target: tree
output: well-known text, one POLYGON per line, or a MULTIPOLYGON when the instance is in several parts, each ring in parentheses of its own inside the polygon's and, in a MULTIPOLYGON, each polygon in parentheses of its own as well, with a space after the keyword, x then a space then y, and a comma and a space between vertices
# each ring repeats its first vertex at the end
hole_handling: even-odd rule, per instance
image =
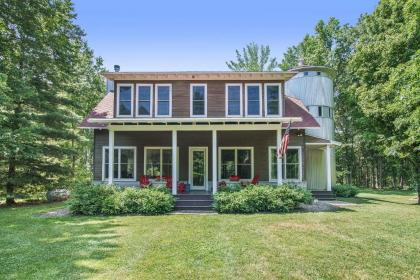
POLYGON ((236 61, 232 60, 226 63, 229 69, 233 71, 248 71, 252 72, 271 71, 275 71, 278 67, 278 63, 276 57, 270 57, 271 51, 269 46, 259 45, 254 42, 250 42, 246 47, 242 49, 242 53, 238 50, 236 50, 236 61))
POLYGON ((78 155, 76 147, 67 143, 81 143, 81 133, 75 129, 86 109, 81 102, 83 95, 91 95, 92 99, 98 98, 100 85, 98 72, 100 61, 95 61, 92 53, 83 38, 85 33, 74 23, 75 16, 72 4, 69 0, 33 0, 29 5, 26 1, 12 0, 2 0, 0 4, 0 73, 5 84, 0 91, 0 116, 0 170, 5 170, 0 179, 5 186, 7 194, 7 204, 14 204, 14 190, 30 185, 40 185, 57 186, 66 181, 72 170, 67 162, 78 155))

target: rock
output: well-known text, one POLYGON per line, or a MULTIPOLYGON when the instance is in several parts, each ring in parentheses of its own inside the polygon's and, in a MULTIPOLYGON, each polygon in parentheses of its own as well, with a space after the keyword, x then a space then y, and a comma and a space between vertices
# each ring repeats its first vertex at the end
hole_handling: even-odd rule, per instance
POLYGON ((57 217, 62 217, 69 216, 71 213, 69 209, 67 208, 62 208, 57 210, 44 213, 38 215, 36 216, 44 218, 57 217))
POLYGON ((49 190, 47 193, 47 198, 49 202, 53 202, 64 201, 68 199, 70 195, 70 191, 66 189, 52 189, 54 190, 49 190))

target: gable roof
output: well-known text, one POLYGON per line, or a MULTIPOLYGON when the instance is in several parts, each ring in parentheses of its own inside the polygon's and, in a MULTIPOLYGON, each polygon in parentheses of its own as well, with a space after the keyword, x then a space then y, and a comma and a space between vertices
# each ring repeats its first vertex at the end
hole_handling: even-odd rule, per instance
MULTIPOLYGON (((109 119, 113 119, 114 109, 114 92, 110 92, 104 96, 104 97, 86 118, 82 122, 79 126, 81 128, 86 128, 99 129, 106 128, 109 119), (94 123, 89 121, 94 118, 95 120, 102 119, 107 122, 101 123, 96 122, 94 123)), ((296 98, 288 96, 285 96, 285 108, 284 117, 290 117, 301 118, 303 121, 293 122, 291 126, 293 128, 315 128, 320 127, 318 123, 315 119, 307 110, 302 101, 296 98)), ((283 127, 287 127, 288 123, 283 123, 283 127)), ((158 122, 160 120, 158 118, 154 121, 158 122)), ((133 120, 137 120, 134 117, 133 120)))

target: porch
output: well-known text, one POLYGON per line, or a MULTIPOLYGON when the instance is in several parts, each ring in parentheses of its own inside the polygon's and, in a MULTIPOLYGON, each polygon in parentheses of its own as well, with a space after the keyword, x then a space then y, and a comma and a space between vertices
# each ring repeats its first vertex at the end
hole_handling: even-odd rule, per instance
MULTIPOLYGON (((189 185, 191 191, 200 191, 210 193, 216 193, 218 184, 223 181, 229 183, 230 175, 238 175, 241 183, 249 183, 258 175, 260 183, 269 184, 281 184, 286 181, 306 187, 307 183, 306 152, 308 143, 303 130, 292 130, 289 144, 290 152, 282 161, 275 156, 275 152, 280 143, 282 133, 280 125, 273 125, 268 130, 266 126, 260 130, 249 127, 245 130, 233 129, 201 129, 197 127, 193 130, 179 128, 168 131, 168 127, 160 126, 158 130, 135 130, 127 126, 121 126, 108 130, 97 130, 95 134, 95 150, 94 179, 98 181, 127 186, 139 185, 140 176, 147 176, 151 184, 165 184, 156 179, 159 176, 170 176, 173 182, 182 182, 189 185), (113 154, 108 152, 110 147, 114 150, 113 154)), ((332 157, 325 157, 323 162, 316 164, 326 166, 322 171, 327 171, 327 159, 332 157)), ((326 184, 316 189, 331 190, 332 179, 329 188, 326 184)), ((172 188, 172 194, 177 195, 177 188, 172 188)), ((324 178, 331 177, 331 173, 325 174, 324 178)), ((324 142, 322 148, 327 149, 324 142)))

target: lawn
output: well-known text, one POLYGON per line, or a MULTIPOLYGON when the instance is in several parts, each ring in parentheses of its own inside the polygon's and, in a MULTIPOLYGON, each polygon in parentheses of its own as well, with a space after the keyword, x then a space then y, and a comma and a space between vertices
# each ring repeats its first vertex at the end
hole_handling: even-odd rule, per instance
POLYGON ((357 204, 341 211, 324 213, 263 214, 255 215, 172 215, 153 217, 131 216, 109 217, 83 217, 39 218, 35 214, 63 207, 62 203, 12 208, 0 208, 0 278, 5 279, 178 279, 277 279, 281 278, 296 279, 420 279, 420 207, 415 204, 415 194, 403 192, 361 193, 358 198, 346 200, 357 204))

